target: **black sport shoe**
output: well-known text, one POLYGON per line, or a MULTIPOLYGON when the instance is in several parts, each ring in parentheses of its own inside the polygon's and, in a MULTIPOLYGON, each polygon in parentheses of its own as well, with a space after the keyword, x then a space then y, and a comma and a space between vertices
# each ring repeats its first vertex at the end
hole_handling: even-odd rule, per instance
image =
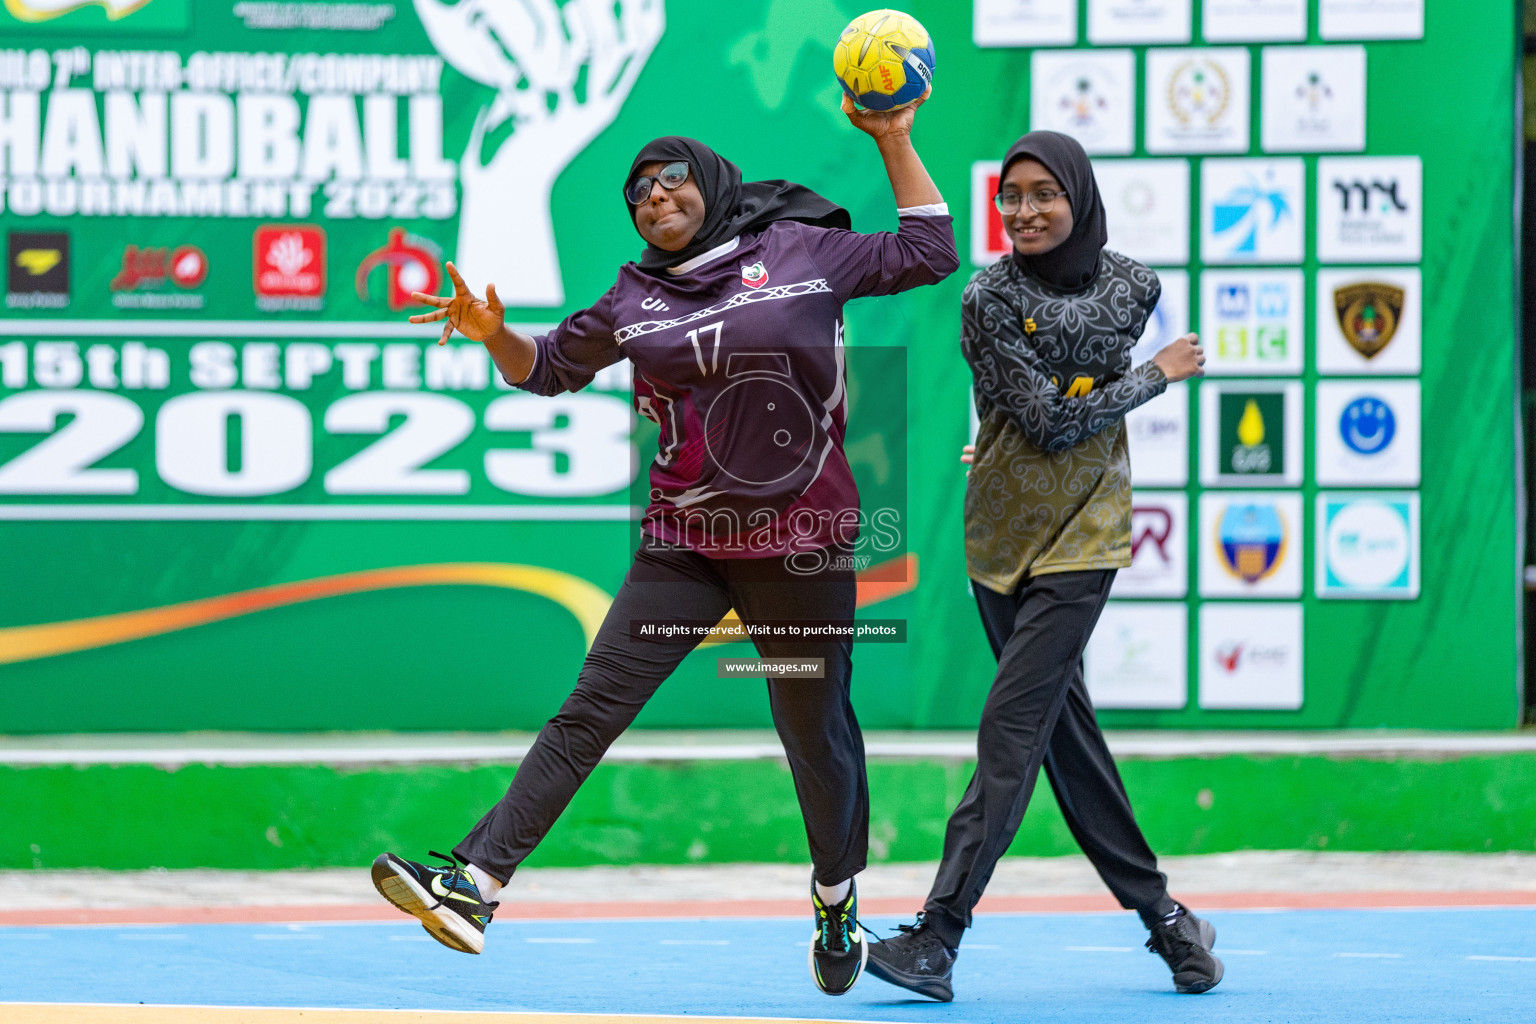
POLYGON ((919 914, 916 924, 899 926, 900 934, 888 939, 878 940, 871 946, 868 964, 869 972, 880 979, 942 1002, 953 1001, 951 973, 959 951, 952 950, 936 935, 919 914))
POLYGON ((869 947, 857 918, 857 885, 851 881, 849 894, 842 902, 829 906, 817 895, 813 876, 811 891, 816 929, 810 945, 809 964, 812 977, 818 987, 828 995, 842 995, 851 989, 862 972, 869 954, 869 947))
POLYGON ((1175 988, 1179 993, 1196 994, 1208 991, 1219 983, 1224 973, 1223 962, 1211 953, 1216 937, 1216 930, 1209 922, 1199 918, 1181 904, 1177 904, 1174 913, 1151 927, 1147 949, 1160 955, 1172 971, 1175 988))
POLYGON ((484 902, 471 876, 451 858, 434 851, 429 854, 447 861, 447 867, 432 867, 399 858, 390 853, 381 854, 373 864, 371 874, 375 887, 384 898, 399 909, 418 918, 427 932, 444 945, 461 952, 479 954, 484 948, 484 931, 499 904, 484 902))

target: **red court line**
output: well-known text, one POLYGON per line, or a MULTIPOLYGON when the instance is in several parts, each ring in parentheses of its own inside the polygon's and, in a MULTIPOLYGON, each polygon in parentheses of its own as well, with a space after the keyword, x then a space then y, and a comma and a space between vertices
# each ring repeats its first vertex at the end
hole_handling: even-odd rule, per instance
MULTIPOLYGON (((296 906, 208 906, 0 911, 0 926, 340 922, 405 921, 405 915, 382 902, 366 904, 296 906)), ((1427 908, 1536 906, 1536 890, 1398 891, 1394 890, 1330 892, 1225 892, 1178 895, 1190 905, 1202 910, 1427 908)), ((800 917, 808 913, 804 900, 673 901, 573 902, 503 902, 497 915, 500 920, 762 917, 800 917)), ((981 913, 1088 913, 1120 910, 1114 898, 1106 893, 1056 896, 990 896, 983 899, 976 910, 981 913)), ((920 897, 861 900, 861 915, 912 915, 922 906, 920 897)))

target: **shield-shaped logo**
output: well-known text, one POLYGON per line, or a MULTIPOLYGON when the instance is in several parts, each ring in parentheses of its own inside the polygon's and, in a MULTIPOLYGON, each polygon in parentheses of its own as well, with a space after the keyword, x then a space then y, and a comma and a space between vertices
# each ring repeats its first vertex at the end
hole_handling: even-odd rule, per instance
POLYGON ((1274 573, 1284 556, 1288 538, 1286 525, 1278 507, 1273 504, 1232 504, 1227 507, 1219 520, 1216 544, 1222 567, 1229 573, 1252 585, 1274 573))
POLYGON ((749 287, 758 288, 767 283, 769 275, 763 263, 760 261, 749 266, 741 267, 742 282, 749 287))
POLYGON ((1364 282, 1335 289, 1333 298, 1337 321, 1346 340, 1363 357, 1370 359, 1383 350, 1392 339, 1401 321, 1405 295, 1403 288, 1380 282, 1364 282))

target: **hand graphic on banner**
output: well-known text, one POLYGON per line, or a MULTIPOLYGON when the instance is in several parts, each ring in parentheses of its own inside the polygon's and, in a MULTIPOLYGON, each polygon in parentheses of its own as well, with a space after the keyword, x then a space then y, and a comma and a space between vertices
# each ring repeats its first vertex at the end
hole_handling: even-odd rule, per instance
POLYGON ((462 195, 456 262, 474 277, 503 282, 505 303, 514 306, 555 306, 565 301, 550 207, 553 184, 570 161, 613 121, 665 28, 664 0, 571 0, 561 5, 552 0, 531 0, 518 4, 473 0, 450 5, 437 0, 416 0, 415 7, 427 34, 443 58, 468 77, 498 90, 496 96, 478 112, 460 167, 462 195), (485 138, 510 120, 511 133, 487 155, 485 138), (584 81, 584 100, 576 97, 577 82, 584 81))

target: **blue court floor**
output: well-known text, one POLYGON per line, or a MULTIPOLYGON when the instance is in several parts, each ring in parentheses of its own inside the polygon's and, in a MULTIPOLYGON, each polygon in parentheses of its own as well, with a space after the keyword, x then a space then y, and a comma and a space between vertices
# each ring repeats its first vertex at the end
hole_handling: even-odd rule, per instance
MULTIPOLYGON (((1536 1022, 1536 908, 1212 912, 1227 976, 1206 996, 1177 996, 1161 961, 1141 948, 1145 933, 1131 914, 995 915, 979 916, 957 963, 953 1004, 933 1004, 866 975, 849 995, 833 1000, 814 990, 805 964, 810 921, 767 919, 505 921, 492 924, 485 954, 475 958, 441 948, 409 917, 392 924, 0 927, 0 1022, 7 1018, 6 1003, 96 1003, 767 1017, 915 1022, 1255 1022, 1478 1022, 1536 1022)), ((885 933, 894 919, 865 921, 885 933)))

